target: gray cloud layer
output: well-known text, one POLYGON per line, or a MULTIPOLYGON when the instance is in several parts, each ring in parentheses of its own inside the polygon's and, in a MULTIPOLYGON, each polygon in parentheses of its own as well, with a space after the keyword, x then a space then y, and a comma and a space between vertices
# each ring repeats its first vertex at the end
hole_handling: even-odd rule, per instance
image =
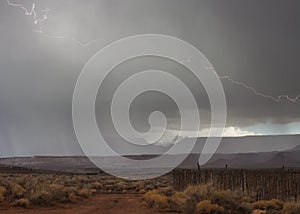
MULTIPOLYGON (((48 36, 34 32, 40 28, 35 25, 30 17, 25 16, 22 10, 7 5, 5 1, 0 1, 0 151, 0 155, 15 154, 47 153, 52 154, 63 153, 81 153, 80 149, 76 141, 72 125, 71 114, 72 94, 77 77, 87 60, 100 49, 111 42, 126 36, 147 33, 157 33, 175 36, 187 41, 201 50, 211 62, 220 76, 226 75, 255 87, 257 90, 276 97, 281 94, 287 94, 292 97, 300 94, 299 74, 298 69, 299 63, 300 39, 300 3, 295 0, 283 1, 275 0, 261 1, 257 0, 249 1, 229 0, 225 1, 171 0, 126 0, 86 1, 72 0, 60 1, 46 0, 37 3, 37 12, 44 7, 50 8, 49 19, 39 26, 48 36), (89 46, 82 47, 69 38, 75 38, 83 42, 98 39, 89 46), (48 38, 50 34, 57 37, 64 36, 70 39, 60 39, 48 38)), ((295 103, 284 101, 277 103, 272 100, 252 95, 251 91, 223 80, 228 106, 228 125, 243 127, 264 122, 285 123, 299 120, 299 102, 295 103)), ((205 124, 209 122, 209 103, 202 87, 180 66, 155 59, 139 60, 130 65, 124 65, 117 69, 110 79, 112 89, 123 77, 118 74, 144 68, 162 66, 184 79, 190 86, 197 98, 205 124)), ((137 101, 133 109, 136 113, 135 120, 141 120, 137 126, 142 129, 148 126, 142 120, 151 110, 156 108, 155 100, 144 97, 137 101)), ((170 116, 170 129, 178 126, 176 107, 172 102, 160 96, 156 96, 164 109, 170 116)), ((104 122, 104 114, 102 108, 98 113, 98 121, 104 122)), ((102 99, 110 101, 105 95, 102 99)))

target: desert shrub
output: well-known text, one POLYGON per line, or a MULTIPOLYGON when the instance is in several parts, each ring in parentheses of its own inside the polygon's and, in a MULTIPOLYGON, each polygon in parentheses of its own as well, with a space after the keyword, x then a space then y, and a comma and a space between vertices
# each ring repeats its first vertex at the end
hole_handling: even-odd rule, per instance
POLYGON ((98 191, 95 189, 91 189, 90 192, 92 194, 96 193, 98 191))
POLYGON ((182 210, 182 206, 184 203, 186 199, 186 197, 184 193, 182 192, 175 192, 175 193, 172 197, 171 195, 170 202, 169 201, 170 205, 170 206, 172 210, 176 211, 180 211, 182 210))
POLYGON ((105 184, 105 189, 107 192, 111 192, 115 190, 115 186, 112 184, 105 184))
POLYGON ((84 198, 88 198, 89 196, 89 191, 86 189, 81 189, 80 191, 79 189, 78 195, 84 198))
POLYGON ((210 196, 210 200, 211 200, 213 204, 217 204, 225 208, 226 211, 231 211, 238 210, 238 208, 240 204, 240 202, 236 196, 235 198, 235 195, 233 191, 227 190, 213 190, 210 196))
POLYGON ((99 190, 103 189, 103 184, 97 181, 93 183, 92 184, 92 188, 99 190))
POLYGON ((168 197, 172 197, 170 196, 174 195, 175 192, 173 188, 171 187, 165 187, 158 189, 159 193, 168 197))
POLYGON ((44 205, 48 204, 46 205, 51 205, 52 203, 53 198, 52 197, 51 193, 48 192, 44 190, 43 190, 39 192, 35 192, 34 194, 30 195, 30 201, 34 204, 44 205))
POLYGON ((196 212, 200 214, 222 214, 224 213, 224 209, 223 207, 216 204, 212 204, 210 200, 206 200, 202 201, 196 204, 196 212))
POLYGON ((30 203, 30 201, 26 198, 22 198, 17 200, 13 203, 13 206, 26 208, 29 207, 30 203))
POLYGON ((254 208, 254 209, 263 210, 269 211, 278 210, 282 209, 283 205, 279 200, 271 199, 273 200, 262 200, 255 202, 252 204, 254 208))
POLYGON ((6 188, 2 186, 0 186, 0 193, 1 195, 5 195, 6 193, 6 188))
MULTIPOLYGON (((228 213, 251 214, 253 210, 253 204, 252 206, 253 198, 251 197, 245 197, 242 192, 233 191, 229 190, 218 190, 212 187, 212 185, 196 185, 194 186, 189 186, 186 190, 182 192, 178 192, 174 191, 171 187, 167 187, 160 189, 156 189, 148 192, 144 195, 145 200, 149 206, 154 207, 157 201, 161 200, 168 201, 162 206, 170 208, 169 210, 190 214, 195 213, 221 213, 219 212, 228 213), (162 199, 158 197, 164 196, 162 199)), ((280 201, 276 200, 272 200, 270 204, 274 205, 274 209, 278 209, 282 206, 280 201)), ((256 203, 256 207, 264 207, 256 203)), ((271 205, 267 205, 268 209, 271 205)))
POLYGON ((147 191, 155 189, 155 185, 151 184, 149 184, 145 186, 145 188, 147 191))
POLYGON ((283 202, 279 200, 275 199, 270 200, 274 203, 275 203, 275 210, 279 210, 283 209, 283 202))
POLYGON ((18 179, 16 183, 21 186, 25 189, 28 190, 33 189, 37 186, 41 184, 43 182, 39 182, 39 179, 36 177, 31 176, 33 175, 29 175, 27 176, 23 176, 19 178, 18 179))
POLYGON ((77 199, 76 195, 75 194, 71 192, 70 194, 69 192, 68 198, 71 202, 75 202, 77 199))
POLYGON ((253 210, 253 207, 251 203, 247 202, 241 202, 241 204, 239 206, 237 210, 244 214, 251 214, 253 210))
POLYGON ((140 188, 139 193, 144 194, 147 192, 143 189, 141 189, 140 188))
POLYGON ((64 187, 63 190, 62 190, 65 195, 68 196, 71 194, 77 195, 79 190, 75 187, 64 187))
POLYGON ((118 192, 122 192, 122 190, 126 190, 128 187, 127 183, 123 182, 118 182, 120 183, 115 184, 115 190, 118 192))
POLYGON ((45 205, 52 205, 56 202, 58 202, 65 203, 70 201, 69 198, 69 194, 72 193, 76 194, 78 190, 74 187, 64 187, 64 186, 60 184, 56 184, 52 183, 48 185, 46 185, 43 183, 41 183, 29 191, 26 195, 32 204, 45 205))
POLYGON ((26 192, 26 191, 21 185, 17 184, 13 184, 11 188, 12 196, 15 198, 22 198, 26 192))
POLYGON ((172 194, 172 188, 164 188, 171 183, 171 176, 165 178, 160 178, 143 181, 128 181, 121 179, 117 179, 111 176, 102 174, 100 175, 74 175, 52 174, 24 174, 18 173, 8 174, 2 173, 0 176, 0 201, 2 200, 12 203, 19 199, 25 198, 29 200, 30 204, 44 206, 53 205, 57 203, 66 203, 79 201, 76 199, 88 197, 93 192, 101 190, 101 192, 136 193, 146 193, 145 187, 159 189, 161 190, 160 194, 164 196, 168 195, 167 199, 167 203, 172 194), (6 191, 1 191, 3 186, 6 191))
POLYGON ((184 192, 185 196, 185 200, 181 207, 183 213, 194 213, 195 211, 195 207, 198 202, 209 199, 210 198, 213 191, 214 190, 211 185, 199 185, 195 186, 189 186, 184 192))
POLYGON ((110 179, 111 180, 107 180, 104 182, 108 185, 113 185, 118 181, 114 180, 110 179))
POLYGON ((255 210, 251 213, 254 214, 266 214, 266 211, 262 210, 255 210))
POLYGON ((67 200, 67 195, 65 191, 64 190, 64 186, 59 184, 51 184, 50 187, 49 192, 51 200, 59 202, 66 202, 67 200))
POLYGON ((141 181, 134 181, 132 184, 131 189, 136 190, 134 191, 139 192, 139 190, 144 189, 145 191, 145 186, 143 182, 141 181))
POLYGON ((1 186, 0 187, 0 202, 1 202, 5 199, 6 189, 5 187, 1 186))
POLYGON ((288 203, 284 203, 283 208, 283 213, 286 214, 299 214, 300 212, 300 203, 292 202, 286 202, 288 203))
POLYGON ((250 203, 256 202, 255 201, 254 197, 248 196, 242 196, 241 198, 241 202, 250 203))
POLYGON ((168 203, 168 198, 166 196, 159 194, 160 193, 156 190, 153 190, 146 193, 143 198, 145 202, 146 202, 148 206, 159 209, 166 209, 170 208, 169 201, 168 203))

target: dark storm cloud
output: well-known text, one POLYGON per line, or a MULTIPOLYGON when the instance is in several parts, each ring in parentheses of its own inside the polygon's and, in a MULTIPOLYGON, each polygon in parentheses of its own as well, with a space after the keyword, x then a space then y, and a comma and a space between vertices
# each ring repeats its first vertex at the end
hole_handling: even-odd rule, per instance
MULTIPOLYGON (((71 113, 72 94, 77 77, 87 60, 101 48, 113 41, 131 35, 149 33, 166 34, 180 38, 199 48, 210 61, 220 76, 226 75, 252 86, 261 92, 275 97, 281 94, 287 94, 292 97, 300 94, 299 74, 300 28, 300 2, 295 0, 284 1, 274 0, 261 1, 257 0, 248 1, 230 0, 223 1, 175 0, 137 0, 75 1, 71 0, 61 1, 46 0, 37 2, 37 11, 47 6, 50 10, 49 19, 39 26, 48 36, 34 32, 39 29, 30 17, 25 16, 22 10, 7 5, 5 0, 0 2, 0 146, 0 154, 19 154, 44 153, 54 154, 59 153, 80 153, 80 149, 76 141, 72 126, 71 113), (88 47, 82 47, 74 41, 74 37, 84 43, 94 39, 99 39, 88 47), (61 39, 47 38, 51 35, 59 37, 64 36, 70 39, 61 39)), ((279 103, 254 95, 251 91, 222 79, 228 103, 228 125, 241 127, 265 122, 286 123, 299 120, 299 102, 293 103, 284 100, 279 103)), ((185 70, 177 67, 170 63, 169 70, 184 79, 190 86, 197 99, 205 124, 209 123, 209 108, 207 97, 202 88, 190 75, 185 75, 185 70)), ((171 127, 176 128, 178 114, 174 105, 159 96, 156 98, 164 104, 164 108, 170 114, 171 127)), ((136 102, 137 115, 150 112, 153 108, 149 99, 144 98, 148 105, 144 106, 142 100, 136 102)), ((123 70, 134 68, 126 65, 123 70)), ((121 77, 115 76, 114 84, 121 77)), ((168 64, 158 64, 167 68, 168 64)), ((31 7, 27 1, 26 6, 31 7)), ((142 64, 136 64, 143 68, 142 64)))

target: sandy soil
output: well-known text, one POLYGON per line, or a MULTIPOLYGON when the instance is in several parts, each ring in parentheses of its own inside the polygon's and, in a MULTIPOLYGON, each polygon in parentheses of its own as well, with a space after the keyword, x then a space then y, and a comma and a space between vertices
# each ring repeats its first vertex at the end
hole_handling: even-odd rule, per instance
POLYGON ((142 195, 136 194, 99 194, 92 197, 81 202, 75 204, 59 205, 51 207, 46 208, 38 207, 32 207, 27 209, 10 207, 9 205, 0 205, 0 213, 10 214, 23 213, 36 214, 40 213, 61 214, 71 214, 75 213, 82 214, 90 214, 95 213, 102 214, 137 214, 141 213, 146 214, 155 214, 162 213, 166 214, 169 212, 160 212, 156 210, 148 208, 143 203, 142 199, 142 195))

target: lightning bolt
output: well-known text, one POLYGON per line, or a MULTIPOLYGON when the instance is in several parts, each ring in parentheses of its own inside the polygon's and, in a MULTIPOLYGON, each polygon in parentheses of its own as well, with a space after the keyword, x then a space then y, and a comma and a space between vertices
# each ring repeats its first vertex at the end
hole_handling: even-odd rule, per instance
POLYGON ((9 0, 6 0, 7 4, 10 6, 19 8, 25 12, 23 13, 27 16, 32 16, 34 20, 34 24, 40 25, 38 30, 35 30, 35 32, 40 34, 45 37, 53 39, 68 40, 73 42, 82 47, 86 47, 99 40, 97 39, 96 39, 85 42, 80 41, 73 37, 51 35, 47 33, 42 30, 40 24, 41 24, 48 19, 48 14, 50 10, 50 9, 47 8, 40 11, 43 12, 43 15, 40 19, 38 16, 36 10, 36 4, 34 3, 33 2, 30 10, 29 10, 23 6, 24 5, 18 3, 14 3, 9 0))
MULTIPOLYGON (((300 94, 293 98, 288 95, 283 94, 276 97, 275 97, 271 95, 260 92, 253 87, 248 85, 245 83, 238 81, 235 80, 228 76, 219 76, 218 74, 218 77, 222 80, 226 80, 232 83, 233 84, 238 85, 250 91, 255 95, 268 99, 269 99, 275 102, 280 102, 284 100, 294 103, 296 103, 300 97, 300 94)), ((189 57, 182 62, 186 62, 189 63, 193 60, 189 57)), ((213 67, 206 67, 206 69, 215 71, 213 67)))
MULTIPOLYGON (((255 95, 270 99, 276 102, 279 102, 283 100, 287 100, 287 101, 295 103, 300 98, 300 94, 293 98, 287 95, 280 95, 276 97, 257 91, 254 87, 250 86, 245 83, 234 80, 228 76, 217 76, 221 79, 226 80, 236 85, 242 86, 243 87, 249 90, 255 95)), ((44 13, 42 17, 43 18, 38 18, 36 10, 36 5, 34 2, 30 10, 26 9, 23 5, 18 3, 14 3, 9 0, 6 0, 8 5, 11 6, 21 8, 24 12, 26 16, 33 16, 34 22, 34 24, 41 24, 48 19, 48 12, 51 10, 47 8, 43 10, 40 10, 44 13)), ((98 39, 87 41, 89 42, 84 42, 80 41, 73 37, 59 36, 52 35, 48 34, 45 32, 40 28, 41 29, 34 31, 48 38, 56 39, 67 40, 71 41, 82 47, 86 47, 97 41, 98 41, 98 39)), ((187 59, 183 61, 189 63, 191 62, 191 58, 187 58, 187 59)), ((214 69, 211 67, 207 68, 210 69, 214 69)))
POLYGON ((51 39, 68 40, 73 42, 82 47, 86 47, 99 40, 100 39, 96 39, 85 42, 80 41, 73 37, 57 36, 48 34, 43 31, 41 29, 36 31, 34 31, 46 37, 51 39))
POLYGON ((234 84, 241 86, 249 90, 254 94, 258 96, 264 97, 265 98, 270 99, 276 102, 281 102, 279 101, 286 100, 295 103, 300 97, 300 95, 295 96, 297 97, 292 98, 287 95, 280 95, 277 97, 276 97, 266 94, 259 92, 253 87, 250 86, 242 82, 237 81, 232 79, 228 76, 219 76, 220 79, 224 79, 229 81, 234 84))
POLYGON ((32 5, 31 10, 29 10, 23 6, 24 5, 17 3, 13 3, 9 1, 11 0, 7 0, 7 4, 10 6, 17 7, 21 8, 24 12, 26 16, 33 16, 34 20, 34 24, 39 24, 43 22, 48 19, 48 12, 51 11, 47 8, 43 10, 40 10, 45 14, 43 14, 42 18, 38 18, 36 10, 36 5, 34 2, 32 5))

